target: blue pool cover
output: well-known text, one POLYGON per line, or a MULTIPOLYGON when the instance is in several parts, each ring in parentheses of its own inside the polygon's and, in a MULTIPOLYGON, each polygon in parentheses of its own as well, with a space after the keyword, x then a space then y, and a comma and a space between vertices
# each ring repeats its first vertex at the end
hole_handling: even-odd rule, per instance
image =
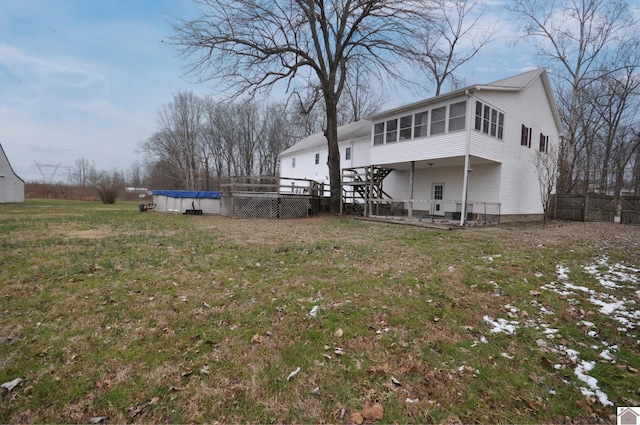
POLYGON ((196 191, 174 190, 153 190, 151 195, 158 196, 165 196, 175 198, 195 198, 220 199, 220 192, 214 191, 196 191))

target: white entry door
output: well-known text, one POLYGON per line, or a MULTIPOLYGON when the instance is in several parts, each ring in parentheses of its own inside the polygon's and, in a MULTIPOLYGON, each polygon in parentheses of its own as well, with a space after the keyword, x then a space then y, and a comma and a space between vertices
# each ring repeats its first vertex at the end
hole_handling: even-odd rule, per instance
POLYGON ((432 188, 433 212, 432 214, 436 216, 444 216, 444 205, 442 201, 444 200, 444 183, 433 183, 432 188))

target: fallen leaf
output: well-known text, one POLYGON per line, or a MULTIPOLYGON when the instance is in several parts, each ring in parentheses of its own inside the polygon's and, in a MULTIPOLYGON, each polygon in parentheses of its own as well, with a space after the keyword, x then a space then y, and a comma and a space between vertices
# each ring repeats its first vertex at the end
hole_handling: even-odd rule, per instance
POLYGON ((252 336, 251 341, 252 344, 261 344, 263 341, 263 337, 260 335, 256 334, 252 336))
POLYGON ((401 386, 400 380, 399 382, 395 377, 392 376, 391 378, 391 382, 396 386, 401 386))
POLYGON ((360 412, 356 412, 350 415, 350 423, 357 425, 361 425, 364 421, 363 417, 360 412))
POLYGON ((343 330, 340 328, 336 329, 333 334, 335 336, 333 337, 339 338, 343 336, 343 330))
POLYGON ((108 416, 102 416, 98 417, 93 417, 89 419, 89 422, 92 424, 98 424, 108 419, 108 416))
POLYGON ((361 413, 363 418, 369 421, 374 421, 383 419, 384 414, 384 410, 381 404, 377 403, 371 406, 367 403, 363 409, 361 413))
POLYGON ((591 407, 588 399, 584 399, 576 402, 576 405, 581 409, 588 413, 590 413, 592 412, 592 408, 591 407))
POLYGON ((344 350, 342 348, 338 347, 337 346, 334 350, 334 352, 335 354, 340 356, 345 354, 344 350))

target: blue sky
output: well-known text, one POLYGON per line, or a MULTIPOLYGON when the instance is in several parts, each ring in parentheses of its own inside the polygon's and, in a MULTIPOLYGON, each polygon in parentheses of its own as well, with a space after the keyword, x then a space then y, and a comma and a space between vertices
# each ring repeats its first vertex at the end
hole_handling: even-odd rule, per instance
MULTIPOLYGON (((43 180, 35 163, 61 165, 55 177, 55 181, 67 181, 67 167, 72 167, 77 159, 84 158, 95 164, 98 169, 129 169, 136 160, 142 162, 143 156, 136 151, 139 142, 151 136, 156 129, 156 111, 180 90, 190 90, 199 95, 214 94, 214 88, 204 84, 197 84, 183 74, 186 63, 169 44, 163 43, 171 34, 171 21, 176 18, 187 18, 196 16, 200 6, 190 0, 0 0, 0 141, 16 173, 25 180, 43 180)), ((527 45, 511 45, 517 29, 512 25, 502 24, 500 38, 464 69, 464 76, 469 83, 488 83, 540 65, 527 45)), ((505 22, 502 2, 510 0, 484 0, 489 7, 486 22, 505 22)), ((413 90, 392 98, 387 108, 432 96, 429 91, 421 92, 413 90)))

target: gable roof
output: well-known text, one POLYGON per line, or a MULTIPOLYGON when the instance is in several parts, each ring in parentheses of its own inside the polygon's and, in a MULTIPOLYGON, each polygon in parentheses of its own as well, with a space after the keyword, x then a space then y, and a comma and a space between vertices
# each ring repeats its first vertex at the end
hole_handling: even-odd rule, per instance
POLYGON ((477 84, 473 85, 406 105, 367 117, 368 120, 374 121, 384 117, 423 107, 449 99, 476 92, 485 91, 495 91, 516 92, 524 90, 530 86, 539 78, 541 79, 558 132, 562 135, 563 133, 562 124, 553 93, 547 72, 545 68, 537 68, 532 70, 487 84, 477 84))
POLYGON ((9 160, 1 144, 0 145, 0 158, 5 158, 6 161, 11 171, 18 179, 24 183, 24 180, 17 175, 13 169, 9 160))
MULTIPOLYGON (((367 120, 361 120, 338 127, 338 142, 371 135, 371 130, 372 122, 367 120)), ((310 149, 315 147, 319 147, 323 148, 327 146, 327 140, 324 133, 320 132, 311 135, 303 139, 281 153, 280 155, 286 155, 298 151, 310 149)))

